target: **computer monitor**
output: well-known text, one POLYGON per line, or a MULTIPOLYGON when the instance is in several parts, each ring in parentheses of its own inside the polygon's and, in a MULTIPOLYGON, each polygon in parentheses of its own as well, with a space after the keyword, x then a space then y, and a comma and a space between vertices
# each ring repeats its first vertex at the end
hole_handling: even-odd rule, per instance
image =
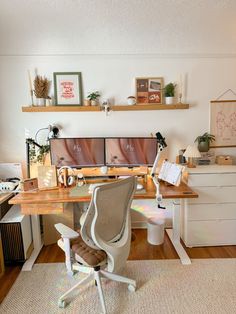
POLYGON ((97 167, 105 165, 105 155, 104 138, 58 138, 54 139, 50 139, 50 145, 51 163, 57 167, 68 166, 77 168, 90 167, 97 167))
POLYGON ((157 152, 157 142, 156 138, 138 138, 136 137, 124 138, 118 137, 120 138, 105 138, 106 164, 108 166, 115 166, 117 167, 122 166, 126 167, 145 166, 152 166, 154 162, 157 152))

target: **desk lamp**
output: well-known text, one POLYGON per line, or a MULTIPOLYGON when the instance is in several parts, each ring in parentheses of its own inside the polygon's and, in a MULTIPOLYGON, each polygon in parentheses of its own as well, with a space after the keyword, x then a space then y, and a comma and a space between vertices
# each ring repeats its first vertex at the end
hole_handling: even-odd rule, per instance
POLYGON ((183 155, 183 156, 188 158, 188 162, 187 164, 188 168, 195 168, 196 166, 193 161, 193 158, 197 158, 201 157, 201 155, 198 149, 195 145, 188 145, 186 150, 183 155))

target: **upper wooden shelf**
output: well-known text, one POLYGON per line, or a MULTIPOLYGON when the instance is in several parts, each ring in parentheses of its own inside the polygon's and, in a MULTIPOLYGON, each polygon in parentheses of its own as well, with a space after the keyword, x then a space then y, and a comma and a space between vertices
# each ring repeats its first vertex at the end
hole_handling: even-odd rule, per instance
MULTIPOLYGON (((185 109, 189 109, 189 104, 178 103, 178 104, 169 105, 161 104, 148 104, 126 105, 117 105, 111 106, 112 110, 115 111, 129 111, 150 110, 166 110, 185 109)), ((100 106, 72 106, 66 105, 68 106, 46 106, 22 107, 22 112, 69 112, 90 111, 102 111, 102 107, 100 106)))

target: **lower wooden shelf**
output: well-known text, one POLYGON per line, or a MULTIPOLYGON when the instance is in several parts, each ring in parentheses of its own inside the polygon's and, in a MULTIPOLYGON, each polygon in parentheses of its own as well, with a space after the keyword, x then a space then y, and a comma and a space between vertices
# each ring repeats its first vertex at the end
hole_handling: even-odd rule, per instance
MULTIPOLYGON (((66 105, 68 106, 41 106, 43 107, 37 106, 29 107, 26 106, 22 107, 22 112, 81 112, 85 111, 90 112, 100 111, 102 112, 103 110, 101 106, 72 106, 66 105)), ((111 106, 112 111, 132 111, 153 110, 168 110, 185 109, 189 109, 189 104, 178 103, 178 104, 167 105, 165 104, 148 104, 126 105, 117 105, 111 106)))

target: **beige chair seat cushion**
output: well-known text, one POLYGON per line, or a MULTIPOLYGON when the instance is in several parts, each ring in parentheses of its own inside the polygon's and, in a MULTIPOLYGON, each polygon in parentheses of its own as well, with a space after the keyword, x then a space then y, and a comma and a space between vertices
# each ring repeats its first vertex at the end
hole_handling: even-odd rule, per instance
POLYGON ((76 260, 80 263, 84 265, 94 267, 104 265, 106 262, 107 257, 106 253, 102 250, 97 250, 90 247, 83 241, 82 237, 78 237, 78 238, 74 240, 71 248, 72 250, 76 255, 76 260))

